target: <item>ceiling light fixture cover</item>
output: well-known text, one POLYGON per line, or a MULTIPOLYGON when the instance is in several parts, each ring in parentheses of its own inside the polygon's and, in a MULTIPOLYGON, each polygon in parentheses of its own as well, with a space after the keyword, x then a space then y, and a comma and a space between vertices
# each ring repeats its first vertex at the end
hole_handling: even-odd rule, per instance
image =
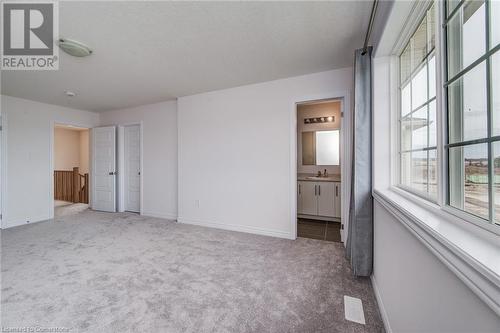
POLYGON ((73 40, 62 38, 60 38, 58 44, 61 49, 68 54, 77 57, 82 57, 89 56, 93 51, 87 46, 79 42, 73 40))
POLYGON ((69 97, 75 97, 76 95, 77 94, 71 91, 65 91, 65 95, 69 97))

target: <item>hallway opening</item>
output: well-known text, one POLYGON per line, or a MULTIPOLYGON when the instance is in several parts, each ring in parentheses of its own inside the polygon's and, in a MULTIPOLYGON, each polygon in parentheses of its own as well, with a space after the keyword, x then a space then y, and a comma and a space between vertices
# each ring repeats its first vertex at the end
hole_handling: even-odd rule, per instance
POLYGON ((88 209, 89 205, 89 189, 90 185, 89 180, 89 129, 75 126, 60 124, 54 125, 54 181, 54 216, 57 217, 75 214, 88 209))

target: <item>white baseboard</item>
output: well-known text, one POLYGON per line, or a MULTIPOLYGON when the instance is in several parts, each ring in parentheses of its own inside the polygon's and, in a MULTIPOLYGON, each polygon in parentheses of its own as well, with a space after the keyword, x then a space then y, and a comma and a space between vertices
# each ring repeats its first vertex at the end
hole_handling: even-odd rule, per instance
POLYGON ((141 214, 141 215, 150 217, 167 219, 170 220, 177 220, 177 214, 171 213, 160 213, 148 211, 143 211, 141 214))
POLYGON ((392 333, 392 330, 390 326, 389 319, 378 288, 374 275, 372 274, 370 277, 372 285, 377 302, 378 306, 382 319, 386 333, 392 333))
POLYGON ((29 219, 29 223, 25 222, 28 220, 17 218, 19 219, 8 220, 6 219, 2 220, 2 229, 6 229, 23 225, 33 224, 34 223, 42 222, 52 219, 48 216, 44 215, 40 216, 29 219))
POLYGON ((212 222, 205 221, 193 219, 178 217, 178 222, 180 223, 189 224, 220 229, 241 232, 249 233, 280 238, 291 239, 291 235, 290 232, 286 232, 270 229, 248 226, 237 225, 212 222))

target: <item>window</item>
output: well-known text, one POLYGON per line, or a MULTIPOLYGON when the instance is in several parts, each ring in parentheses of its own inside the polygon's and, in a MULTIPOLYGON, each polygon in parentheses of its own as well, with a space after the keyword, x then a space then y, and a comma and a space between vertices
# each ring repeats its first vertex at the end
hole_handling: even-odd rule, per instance
POLYGON ((444 85, 447 107, 447 134, 445 150, 448 161, 448 185, 446 203, 450 206, 490 222, 500 224, 500 51, 500 1, 451 1, 445 2, 445 17, 443 31, 446 41, 446 75, 444 85))
POLYGON ((400 138, 399 156, 400 164, 400 186, 406 189, 433 200, 437 200, 437 138, 436 115, 436 70, 435 47, 435 8, 433 4, 427 11, 415 32, 411 37, 399 58, 400 70, 400 114, 399 118, 400 138))

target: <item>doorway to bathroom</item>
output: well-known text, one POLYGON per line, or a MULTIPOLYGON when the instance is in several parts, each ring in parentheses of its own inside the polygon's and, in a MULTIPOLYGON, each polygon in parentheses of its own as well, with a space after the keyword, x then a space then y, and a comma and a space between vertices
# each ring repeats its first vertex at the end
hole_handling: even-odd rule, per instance
POLYGON ((342 188, 341 178, 342 134, 342 99, 329 99, 325 100, 297 103, 297 209, 297 236, 328 241, 341 242, 342 218, 342 206, 341 202, 342 188))

